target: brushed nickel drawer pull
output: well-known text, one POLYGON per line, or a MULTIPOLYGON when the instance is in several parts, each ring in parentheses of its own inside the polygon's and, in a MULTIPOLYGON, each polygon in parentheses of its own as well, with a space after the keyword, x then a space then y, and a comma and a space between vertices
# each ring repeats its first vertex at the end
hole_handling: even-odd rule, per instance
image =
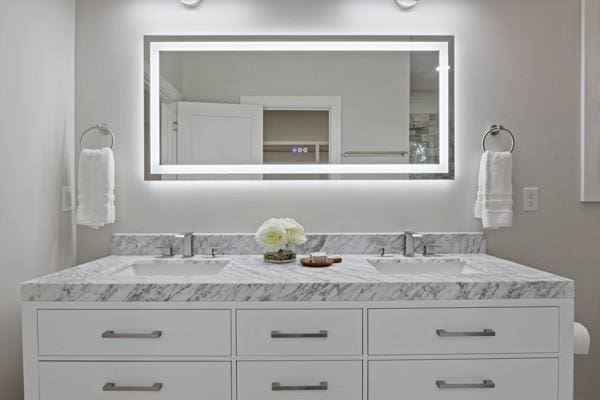
POLYGON ((162 335, 162 331, 154 331, 150 333, 118 333, 112 330, 108 330, 102 333, 102 338, 110 338, 115 339, 113 338, 126 339, 159 339, 162 335))
POLYGON ((283 333, 279 331, 271 331, 271 338, 328 338, 328 330, 321 330, 317 333, 283 333))
POLYGON ((283 386, 278 382, 272 382, 272 391, 324 391, 328 390, 328 382, 322 381, 319 385, 311 386, 283 386))
POLYGON ((472 384, 470 383, 464 383, 450 384, 443 380, 436 380, 436 384, 439 389, 494 389, 496 386, 493 381, 488 379, 483 381, 482 383, 476 383, 472 384))
POLYGON ((112 382, 108 382, 103 387, 103 391, 116 392, 157 392, 162 390, 163 384, 161 383, 155 383, 151 386, 118 386, 112 382))
POLYGON ((439 329, 435 331, 439 337, 492 337, 496 336, 496 332, 491 329, 485 329, 479 332, 450 332, 443 329, 439 329))

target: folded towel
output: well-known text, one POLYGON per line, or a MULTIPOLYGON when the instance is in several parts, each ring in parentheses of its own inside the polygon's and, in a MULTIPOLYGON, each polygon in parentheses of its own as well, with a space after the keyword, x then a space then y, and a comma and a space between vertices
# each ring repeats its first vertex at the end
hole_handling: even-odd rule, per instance
POLYGON ((483 227, 487 229, 495 229, 503 227, 511 227, 513 218, 512 181, 512 154, 509 152, 490 152, 486 151, 482 155, 479 174, 477 198, 474 213, 475 217, 482 220, 483 227))
POLYGON ((78 189, 77 224, 86 226, 96 229, 105 225, 115 222, 114 170, 114 156, 111 148, 103 148, 101 149, 83 149, 80 154, 78 176, 78 189))

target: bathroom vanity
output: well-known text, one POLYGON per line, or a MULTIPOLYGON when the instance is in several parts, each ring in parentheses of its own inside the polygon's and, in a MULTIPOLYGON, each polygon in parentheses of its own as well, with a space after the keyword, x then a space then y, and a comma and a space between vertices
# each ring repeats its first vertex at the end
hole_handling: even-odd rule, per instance
POLYGON ((205 236, 196 238, 197 255, 202 247, 220 247, 224 257, 160 258, 150 255, 155 248, 174 243, 170 236, 115 235, 110 256, 22 284, 25 385, 26 400, 128 399, 295 400, 301 399, 380 400, 407 398, 418 400, 453 399, 483 399, 572 400, 573 379, 573 281, 484 254, 486 245, 480 234, 426 236, 421 242, 435 238, 444 254, 432 257, 378 257, 377 247, 384 242, 401 247, 401 235, 337 235, 310 238, 305 250, 340 251, 344 262, 327 269, 305 269, 298 264, 267 265, 254 253, 251 236, 205 236))

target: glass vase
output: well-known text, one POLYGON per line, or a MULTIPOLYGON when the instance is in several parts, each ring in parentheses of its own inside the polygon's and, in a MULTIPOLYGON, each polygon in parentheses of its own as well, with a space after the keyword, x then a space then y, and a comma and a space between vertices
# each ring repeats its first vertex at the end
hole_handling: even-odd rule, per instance
POLYGON ((264 253, 264 261, 268 263, 273 263, 277 264, 290 263, 296 261, 297 254, 295 249, 291 246, 286 246, 286 247, 277 251, 269 251, 264 253))

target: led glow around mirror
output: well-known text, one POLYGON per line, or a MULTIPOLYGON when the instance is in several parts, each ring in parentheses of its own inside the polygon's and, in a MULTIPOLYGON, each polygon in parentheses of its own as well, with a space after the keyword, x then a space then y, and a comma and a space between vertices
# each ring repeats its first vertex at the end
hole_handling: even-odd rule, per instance
MULTIPOLYGON (((287 176, 301 177, 310 175, 328 179, 352 175, 356 178, 374 176, 394 176, 413 174, 453 175, 450 170, 450 119, 451 97, 450 76, 451 66, 450 41, 367 40, 285 40, 274 38, 235 41, 200 38, 172 41, 166 36, 157 41, 149 40, 147 60, 149 103, 148 123, 149 131, 148 173, 157 176, 196 176, 211 179, 230 179, 234 175, 244 175, 246 179, 272 179, 266 177, 287 176), (434 102, 436 131, 434 157, 420 162, 408 163, 408 141, 401 151, 376 139, 366 147, 380 153, 374 158, 359 146, 348 148, 348 143, 356 139, 350 136, 353 126, 341 123, 342 108, 351 101, 336 89, 331 90, 331 96, 323 96, 321 92, 313 96, 294 96, 277 86, 264 88, 265 95, 245 95, 244 89, 233 99, 206 89, 211 77, 206 75, 207 65, 213 66, 211 71, 220 71, 215 60, 232 59, 238 67, 254 61, 253 56, 263 63, 260 71, 264 71, 264 59, 270 57, 282 66, 281 59, 306 56, 320 62, 319 53, 324 60, 344 55, 346 62, 367 61, 377 65, 376 57, 393 56, 427 54, 434 63, 427 66, 428 76, 435 76, 434 102), (228 157, 226 153, 236 150, 225 145, 232 141, 221 134, 209 136, 207 131, 220 132, 218 123, 208 122, 209 127, 199 134, 192 130, 192 138, 203 147, 203 161, 185 156, 185 151, 177 150, 173 159, 165 158, 165 144, 164 140, 165 124, 165 80, 160 72, 169 57, 182 57, 190 62, 197 74, 202 70, 203 84, 196 84, 204 93, 192 95, 191 99, 181 96, 170 101, 174 106, 173 128, 179 135, 185 128, 188 136, 192 122, 196 123, 194 111, 219 117, 233 107, 240 118, 250 115, 252 107, 261 106, 260 126, 247 128, 249 132, 260 131, 260 135, 243 137, 252 142, 255 156, 228 157), (266 129, 267 121, 272 125, 281 124, 289 110, 311 110, 315 119, 324 113, 329 116, 329 138, 304 142, 279 137, 272 141, 266 129), (394 162, 400 152, 406 160, 402 163, 394 162), (316 156, 317 163, 305 161, 316 156), (192 116, 183 122, 182 115, 192 116), (342 130, 345 146, 342 148, 342 130), (263 133, 263 118, 266 127, 263 133), (236 161, 227 163, 228 158, 236 161), (292 155, 295 161, 288 161, 292 155)), ((404 130, 408 133, 408 126, 395 126, 384 127, 391 132, 404 130)), ((229 69, 218 78, 236 80, 229 69)), ((386 104, 383 98, 371 98, 371 104, 386 104)), ((373 138, 378 131, 371 132, 367 129, 363 134, 373 138)), ((340 71, 351 65, 341 63, 339 67, 340 71)), ((380 79, 379 84, 394 83, 380 79)), ((345 107, 347 116, 351 107, 345 107)), ((398 93, 397 98, 405 96, 398 93)))

